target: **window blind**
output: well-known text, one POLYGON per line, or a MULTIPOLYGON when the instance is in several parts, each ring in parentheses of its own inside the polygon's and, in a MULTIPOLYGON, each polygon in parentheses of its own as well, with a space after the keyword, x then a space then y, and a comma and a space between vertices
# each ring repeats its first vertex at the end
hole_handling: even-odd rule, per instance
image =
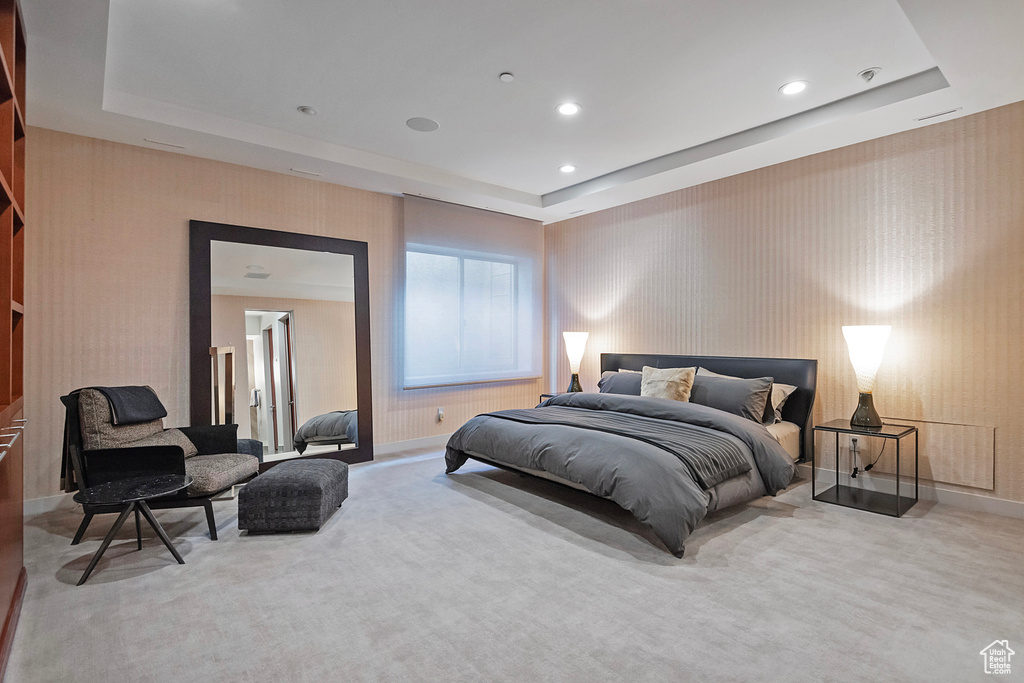
POLYGON ((519 379, 541 375, 543 228, 539 222, 417 197, 405 197, 404 388, 519 379))

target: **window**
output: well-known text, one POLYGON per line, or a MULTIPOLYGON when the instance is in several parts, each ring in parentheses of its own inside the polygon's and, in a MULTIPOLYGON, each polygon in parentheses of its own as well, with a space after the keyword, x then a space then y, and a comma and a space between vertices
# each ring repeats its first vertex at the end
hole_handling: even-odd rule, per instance
POLYGON ((412 244, 407 244, 406 256, 405 327, 405 388, 521 378, 539 374, 534 349, 538 335, 534 327, 533 262, 528 259, 412 244))
POLYGON ((405 389, 443 385, 536 378, 541 375, 544 242, 543 228, 539 221, 407 195, 403 201, 405 264, 403 337, 399 354, 402 361, 400 381, 405 389))

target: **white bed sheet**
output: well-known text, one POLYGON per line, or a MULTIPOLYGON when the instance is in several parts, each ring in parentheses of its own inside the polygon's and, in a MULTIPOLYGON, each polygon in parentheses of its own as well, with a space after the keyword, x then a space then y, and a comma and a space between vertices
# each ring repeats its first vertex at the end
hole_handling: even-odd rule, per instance
POLYGON ((779 442, 794 461, 799 459, 800 455, 801 428, 793 422, 781 421, 766 427, 769 432, 779 442))

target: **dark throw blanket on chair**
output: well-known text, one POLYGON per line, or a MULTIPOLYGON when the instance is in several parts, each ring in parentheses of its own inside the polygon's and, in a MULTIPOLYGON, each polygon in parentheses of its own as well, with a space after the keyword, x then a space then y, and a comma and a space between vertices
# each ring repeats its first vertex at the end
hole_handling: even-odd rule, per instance
POLYGON ((143 423, 166 417, 168 413, 154 391, 149 386, 123 386, 119 387, 91 387, 103 394, 110 402, 113 418, 113 424, 119 425, 143 423))

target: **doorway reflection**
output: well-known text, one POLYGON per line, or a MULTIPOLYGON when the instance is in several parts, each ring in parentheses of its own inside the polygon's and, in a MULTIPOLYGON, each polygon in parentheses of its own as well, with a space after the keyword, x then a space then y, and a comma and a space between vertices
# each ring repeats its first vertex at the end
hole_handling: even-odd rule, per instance
POLYGON ((353 265, 352 255, 215 241, 211 241, 211 340, 214 346, 233 346, 237 351, 235 415, 239 437, 256 439, 263 443, 265 461, 357 448, 355 333, 353 265))

